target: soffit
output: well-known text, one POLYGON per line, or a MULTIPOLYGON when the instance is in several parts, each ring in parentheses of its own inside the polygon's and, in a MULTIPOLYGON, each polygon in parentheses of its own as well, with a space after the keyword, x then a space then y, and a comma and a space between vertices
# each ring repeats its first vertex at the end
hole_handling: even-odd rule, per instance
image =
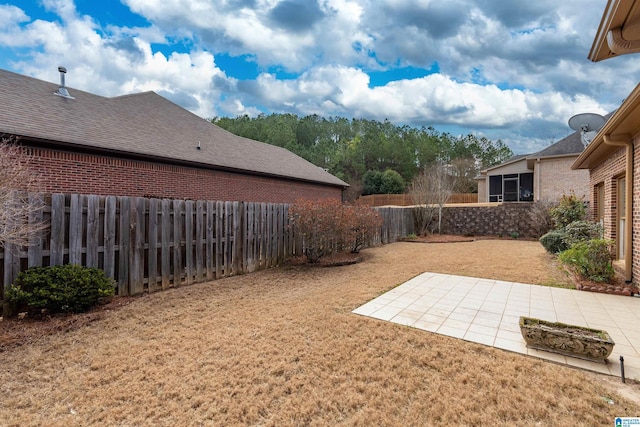
POLYGON ((612 52, 607 42, 607 36, 609 32, 614 29, 621 29, 621 34, 624 39, 628 41, 640 41, 640 2, 635 0, 609 0, 604 11, 590 51, 588 58, 595 62, 621 55, 612 52))

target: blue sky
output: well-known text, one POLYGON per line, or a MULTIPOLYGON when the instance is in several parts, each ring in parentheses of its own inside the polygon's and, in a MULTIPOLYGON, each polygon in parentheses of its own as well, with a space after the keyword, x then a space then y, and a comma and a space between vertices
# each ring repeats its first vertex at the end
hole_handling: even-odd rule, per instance
POLYGON ((632 55, 593 64, 586 58, 607 0, 474 0, 103 0, 27 0, 0 2, 0 68, 57 83, 59 64, 67 68, 66 84, 71 88, 111 96, 153 90, 204 118, 271 113, 313 114, 385 120, 401 125, 428 126, 455 134, 472 134, 505 141, 517 153, 535 152, 572 132, 566 123, 572 115, 587 112, 603 114, 614 110, 637 83, 640 59, 632 55))

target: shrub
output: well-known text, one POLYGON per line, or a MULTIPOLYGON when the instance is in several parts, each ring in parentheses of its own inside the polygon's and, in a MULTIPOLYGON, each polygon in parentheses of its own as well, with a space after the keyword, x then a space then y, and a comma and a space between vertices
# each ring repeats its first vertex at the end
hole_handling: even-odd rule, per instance
POLYGON ((114 282, 106 276, 103 270, 67 264, 67 265, 29 268, 18 275, 15 282, 8 291, 8 300, 18 304, 25 304, 32 309, 46 309, 52 312, 83 312, 97 304, 101 298, 113 295, 115 291, 114 282))
POLYGON ((598 282, 609 282, 614 276, 614 270, 612 264, 612 241, 603 239, 594 239, 576 243, 568 249, 559 255, 560 261, 576 272, 580 276, 587 279, 598 282))
POLYGON ((356 205, 347 205, 343 207, 343 227, 344 238, 343 243, 344 249, 349 250, 353 253, 358 253, 373 237, 380 228, 382 224, 382 218, 378 212, 368 206, 356 205))
POLYGON ((342 205, 340 201, 333 199, 326 199, 315 201, 300 199, 295 202, 291 207, 289 212, 295 228, 296 233, 302 236, 304 254, 307 258, 308 262, 313 263, 317 262, 321 257, 335 252, 341 237, 340 226, 340 214, 342 209, 342 205))
POLYGON ((383 173, 379 171, 368 170, 363 176, 363 195, 379 194, 382 183, 383 173))
POLYGON ((380 188, 380 193, 385 194, 400 194, 404 193, 406 186, 405 182, 401 175, 396 171, 391 169, 387 169, 382 175, 381 179, 380 188))
POLYGON ((322 257, 340 251, 347 250, 356 253, 369 242, 381 225, 382 219, 378 213, 370 207, 358 205, 345 205, 334 199, 326 199, 316 201, 298 200, 289 210, 296 232, 303 237, 304 254, 310 263, 315 263, 322 257))
POLYGON ((555 224, 553 218, 551 217, 550 210, 556 206, 556 203, 553 203, 547 200, 540 200, 542 201, 537 201, 531 204, 531 208, 528 213, 530 225, 531 228, 536 237, 540 237, 546 233, 554 229, 555 224))
POLYGON ((582 197, 578 198, 573 192, 570 196, 563 195, 558 205, 550 209, 550 214, 555 224, 556 228, 563 228, 575 221, 585 220, 586 214, 586 207, 582 197))
POLYGON ((602 238, 602 226, 596 222, 580 220, 581 221, 575 221, 567 225, 564 229, 564 238, 567 248, 578 242, 602 238))
POLYGON ((569 248, 565 241, 565 236, 564 232, 557 230, 553 230, 540 237, 539 241, 548 253, 557 254, 569 248))

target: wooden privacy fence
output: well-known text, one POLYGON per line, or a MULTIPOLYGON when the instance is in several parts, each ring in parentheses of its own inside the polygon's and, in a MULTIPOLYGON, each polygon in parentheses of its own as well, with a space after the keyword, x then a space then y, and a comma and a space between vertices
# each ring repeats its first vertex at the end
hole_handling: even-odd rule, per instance
MULTIPOLYGON (((409 206, 414 204, 414 203, 410 195, 406 194, 376 194, 372 195, 362 196, 358 199, 358 203, 370 206, 409 206)), ((478 203, 478 193, 454 193, 447 200, 447 204, 478 203)))
POLYGON ((2 297, 19 272, 29 267, 66 264, 70 263, 103 269, 109 277, 117 281, 117 295, 135 295, 146 291, 151 292, 182 284, 190 284, 275 266, 296 252, 288 215, 289 204, 177 200, 129 197, 54 194, 46 197, 46 207, 29 221, 46 220, 49 224, 48 229, 23 249, 9 244, 0 253, 1 285, 2 297))

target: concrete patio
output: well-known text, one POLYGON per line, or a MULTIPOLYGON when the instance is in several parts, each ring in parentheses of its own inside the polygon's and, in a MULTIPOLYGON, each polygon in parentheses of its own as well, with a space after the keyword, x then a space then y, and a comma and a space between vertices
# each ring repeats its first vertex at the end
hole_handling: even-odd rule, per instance
POLYGON ((609 375, 620 376, 620 355, 624 358, 625 378, 640 380, 640 298, 585 292, 568 289, 426 272, 404 283, 354 310, 354 313, 523 354, 609 375), (527 348, 521 335, 518 322, 520 316, 528 316, 546 320, 606 330, 615 342, 615 347, 606 364, 597 363, 527 348))

